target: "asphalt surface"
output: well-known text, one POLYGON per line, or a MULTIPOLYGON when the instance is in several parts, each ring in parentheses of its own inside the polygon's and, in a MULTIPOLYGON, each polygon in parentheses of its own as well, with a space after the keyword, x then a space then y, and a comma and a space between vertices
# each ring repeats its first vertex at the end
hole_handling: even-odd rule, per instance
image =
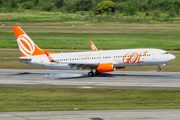
POLYGON ((179 120, 180 118, 180 110, 176 109, 168 109, 164 110, 116 110, 92 111, 54 111, 36 112, 1 112, 0 115, 0 119, 3 120, 138 120, 143 119, 154 120, 179 120))
POLYGON ((0 69, 0 87, 38 87, 59 88, 88 88, 86 89, 95 88, 116 89, 141 89, 162 90, 180 90, 180 72, 170 72, 144 71, 118 71, 107 73, 103 73, 98 76, 90 77, 86 74, 90 71, 83 71, 69 70, 65 71, 61 70, 56 70, 36 69, 0 69))

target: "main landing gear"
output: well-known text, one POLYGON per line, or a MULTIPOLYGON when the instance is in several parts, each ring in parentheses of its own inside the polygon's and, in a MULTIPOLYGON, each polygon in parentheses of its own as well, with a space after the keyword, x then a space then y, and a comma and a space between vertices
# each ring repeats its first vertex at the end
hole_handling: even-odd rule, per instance
MULTIPOLYGON (((94 76, 93 70, 91 70, 88 74, 89 78, 90 77, 94 76)), ((97 69, 95 73, 96 75, 100 75, 101 73, 101 71, 100 73, 97 69)))
POLYGON ((101 73, 101 71, 100 73, 97 69, 95 73, 97 74, 95 75, 100 75, 101 73))
POLYGON ((90 77, 94 76, 94 73, 92 71, 88 73, 89 78, 90 77))

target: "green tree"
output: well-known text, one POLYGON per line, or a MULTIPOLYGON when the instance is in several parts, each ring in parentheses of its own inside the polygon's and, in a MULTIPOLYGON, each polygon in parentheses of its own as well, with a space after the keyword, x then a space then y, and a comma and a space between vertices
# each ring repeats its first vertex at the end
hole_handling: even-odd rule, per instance
POLYGON ((173 2, 168 0, 160 0, 159 2, 159 6, 161 9, 162 10, 168 11, 172 9, 173 9, 173 2))
POLYGON ((127 4, 125 7, 123 12, 127 14, 125 15, 131 15, 131 16, 136 14, 137 10, 138 10, 136 6, 132 4, 127 4))
POLYGON ((54 6, 55 3, 53 1, 49 0, 41 0, 43 1, 39 0, 39 2, 37 6, 39 7, 37 8, 39 8, 46 11, 50 11, 54 8, 55 4, 54 6))
POLYGON ((37 5, 39 2, 39 0, 33 0, 34 5, 37 5))
POLYGON ((10 7, 13 8, 18 8, 17 4, 20 2, 17 0, 11 0, 10 3, 10 7))
POLYGON ((3 6, 3 0, 0 0, 0 6, 3 6))
POLYGON ((22 5, 22 7, 26 9, 30 9, 34 6, 33 2, 26 1, 28 2, 23 2, 22 5))
POLYGON ((55 6, 58 8, 62 7, 63 5, 64 7, 64 0, 56 0, 55 2, 55 6))
POLYGON ((145 9, 150 10, 157 10, 159 8, 158 1, 160 0, 148 0, 146 4, 147 8, 145 9))
POLYGON ((179 14, 180 8, 180 1, 178 0, 176 0, 174 3, 174 8, 176 13, 179 14))
POLYGON ((99 13, 110 12, 115 12, 115 6, 114 2, 110 1, 103 1, 99 3, 98 2, 96 9, 99 13))
POLYGON ((75 4, 76 1, 74 0, 64 0, 65 6, 68 12, 75 12, 74 8, 75 4))
POLYGON ((76 11, 88 11, 92 9, 94 5, 92 0, 77 0, 75 3, 75 8, 74 6, 75 10, 76 11))

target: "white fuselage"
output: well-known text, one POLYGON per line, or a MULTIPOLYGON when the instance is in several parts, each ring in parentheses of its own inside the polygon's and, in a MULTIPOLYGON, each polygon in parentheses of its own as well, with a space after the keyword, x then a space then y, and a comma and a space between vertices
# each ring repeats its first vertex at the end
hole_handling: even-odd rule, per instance
MULTIPOLYGON (((68 63, 82 63, 80 64, 87 63, 97 63, 101 64, 106 63, 113 63, 116 67, 116 68, 124 66, 135 66, 152 65, 156 65, 160 66, 169 62, 175 59, 175 56, 166 52, 166 51, 158 49, 149 49, 143 48, 145 49, 131 49, 117 50, 99 51, 81 52, 65 53, 51 54, 51 57, 58 62, 53 62, 55 63, 49 62, 49 61, 46 55, 41 55, 28 57, 27 60, 23 59, 22 58, 21 62, 29 64, 33 66, 35 66, 53 69, 62 69, 66 70, 71 69, 78 69, 78 66, 74 66, 74 67, 68 65, 68 63)), ((87 67, 83 69, 91 69, 87 67)), ((22 57, 25 58, 27 57, 22 57)))

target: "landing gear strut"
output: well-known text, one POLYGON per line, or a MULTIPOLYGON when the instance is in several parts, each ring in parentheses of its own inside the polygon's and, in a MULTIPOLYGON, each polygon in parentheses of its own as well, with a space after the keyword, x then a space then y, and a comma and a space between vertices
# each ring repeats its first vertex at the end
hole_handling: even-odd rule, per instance
POLYGON ((101 71, 100 73, 97 69, 95 73, 97 74, 95 75, 100 75, 101 73, 101 71))

